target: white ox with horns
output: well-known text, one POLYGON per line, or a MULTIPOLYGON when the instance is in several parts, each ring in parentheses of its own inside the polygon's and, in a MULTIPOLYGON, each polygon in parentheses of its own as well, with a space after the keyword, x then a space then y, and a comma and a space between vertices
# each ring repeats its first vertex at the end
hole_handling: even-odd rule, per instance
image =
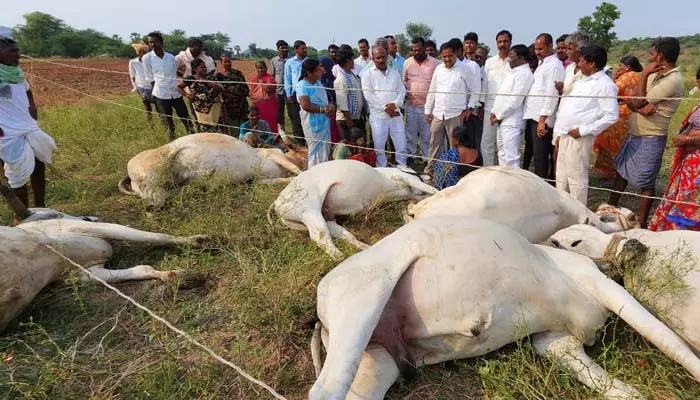
MULTIPOLYGON (((6 328, 9 322, 21 312, 34 298, 46 286, 60 277, 68 262, 62 255, 84 267, 97 276, 108 282, 156 279, 167 281, 177 277, 187 279, 189 284, 200 278, 185 270, 167 271, 158 271, 147 265, 141 265, 121 270, 108 270, 103 267, 112 254, 112 247, 107 240, 117 240, 156 245, 200 245, 206 240, 205 236, 178 237, 165 234, 146 232, 115 224, 94 222, 74 217, 48 209, 36 209, 28 210, 6 186, 0 185, 3 193, 8 199, 12 208, 23 221, 15 227, 0 227, 0 314, 0 333, 6 328)), ((89 279, 89 275, 81 274, 82 279, 89 279)))
POLYGON ((554 247, 565 249, 603 262, 604 271, 611 274, 616 278, 623 278, 625 287, 641 301, 649 305, 654 312, 700 353, 700 232, 680 230, 676 231, 654 232, 643 229, 635 229, 615 234, 606 234, 586 225, 576 225, 555 233, 549 240, 554 247), (631 240, 637 240, 648 248, 648 253, 640 260, 629 260, 624 257, 619 257, 626 243, 631 240))
POLYGON ((469 216, 491 220, 507 225, 524 236, 532 243, 540 243, 559 230, 575 224, 587 224, 609 233, 630 229, 636 226, 636 216, 627 209, 616 210, 609 206, 602 206, 600 215, 594 213, 568 193, 555 188, 531 172, 516 168, 502 167, 487 167, 473 172, 460 180, 457 184, 415 204, 409 205, 406 220, 419 219, 436 216, 469 216))
POLYGON ((199 133, 185 136, 160 147, 143 151, 132 158, 127 165, 128 175, 120 181, 118 187, 121 192, 146 199, 150 204, 158 207, 163 206, 169 195, 169 189, 185 184, 190 179, 220 176, 230 180, 234 184, 245 182, 259 177, 274 182, 286 177, 299 174, 306 165, 306 154, 302 149, 290 150, 287 154, 276 148, 254 148, 242 141, 226 135, 215 133, 199 133))
POLYGON ((374 168, 364 163, 353 160, 336 160, 317 165, 294 178, 273 203, 268 212, 268 220, 272 223, 271 214, 274 210, 284 224, 290 228, 309 232, 311 238, 334 259, 343 258, 343 253, 332 243, 332 238, 344 239, 356 247, 362 249, 368 246, 358 240, 348 231, 335 222, 335 217, 359 213, 383 203, 403 200, 420 199, 437 192, 435 188, 423 182, 416 172, 406 168, 374 168))
POLYGON ((552 357, 571 369, 576 379, 610 399, 641 398, 638 391, 610 375, 586 355, 583 345, 592 345, 610 313, 615 313, 672 359, 686 368, 696 380, 700 380, 700 360, 681 338, 649 312, 623 288, 605 276, 590 259, 572 252, 531 244, 521 235, 504 225, 471 217, 433 217, 409 223, 368 249, 349 258, 328 273, 317 286, 318 323, 312 341, 312 354, 318 377, 309 394, 311 400, 381 399, 401 373, 412 372, 415 367, 487 354, 529 334, 538 354, 552 357), (327 357, 321 369, 320 340, 327 349, 327 357))

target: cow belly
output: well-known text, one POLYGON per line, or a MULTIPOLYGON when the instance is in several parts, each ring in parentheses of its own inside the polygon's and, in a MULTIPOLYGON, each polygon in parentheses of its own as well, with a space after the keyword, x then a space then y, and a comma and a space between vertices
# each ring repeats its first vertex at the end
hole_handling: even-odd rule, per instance
POLYGON ((382 196, 383 180, 379 174, 367 176, 363 176, 345 180, 332 186, 328 192, 324 201, 323 209, 334 215, 348 215, 361 212, 372 206, 380 204, 382 196))
POLYGON ((219 149, 185 148, 177 155, 177 164, 173 165, 177 168, 178 175, 184 180, 192 178, 197 178, 213 176, 229 179, 234 183, 240 183, 253 178, 257 170, 262 174, 263 164, 254 154, 249 154, 243 146, 235 147, 227 146, 219 149))

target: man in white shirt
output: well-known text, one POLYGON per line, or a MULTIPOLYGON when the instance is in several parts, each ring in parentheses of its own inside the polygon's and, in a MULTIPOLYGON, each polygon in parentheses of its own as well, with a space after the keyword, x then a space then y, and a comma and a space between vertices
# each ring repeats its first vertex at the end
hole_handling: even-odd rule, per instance
POLYGON ((595 137, 618 120, 619 116, 617 99, 618 87, 605 73, 604 69, 607 63, 607 54, 605 49, 596 45, 589 45, 580 49, 579 69, 585 77, 577 82, 568 98, 561 105, 554 128, 554 140, 558 150, 558 157, 556 171, 556 187, 561 190, 568 191, 583 204, 587 206, 590 158, 595 137))
POLYGON ((353 73, 359 76, 360 72, 365 65, 370 62, 372 58, 370 54, 370 49, 368 39, 363 38, 358 41, 358 49, 360 55, 354 59, 354 64, 353 73))
POLYGON ((151 82, 146 79, 142 58, 146 54, 150 51, 149 47, 142 41, 139 43, 131 44, 137 55, 137 57, 129 61, 129 72, 133 89, 132 92, 136 92, 139 96, 146 110, 147 119, 152 128, 152 104, 154 104, 151 82))
POLYGON ((27 185, 31 182, 34 201, 34 207, 45 208, 45 164, 51 164, 53 153, 56 149, 56 145, 53 139, 39 128, 37 121, 37 111, 32 94, 23 72, 19 66, 20 52, 14 40, 0 35, 0 161, 0 165, 4 163, 4 172, 10 186, 25 206, 29 207, 27 185))
POLYGON ((429 144, 429 158, 426 168, 431 174, 435 159, 444 151, 443 146, 445 140, 457 126, 462 125, 471 117, 478 103, 478 94, 470 95, 480 91, 480 76, 478 66, 467 59, 468 63, 476 65, 475 70, 462 63, 458 63, 453 42, 446 42, 440 48, 443 63, 436 68, 433 75, 425 107, 425 119, 431 123, 431 134, 429 144))
MULTIPOLYGON (((575 32, 567 36, 564 40, 566 48, 567 60, 570 63, 565 68, 565 74, 563 82, 554 82, 560 95, 568 96, 571 92, 575 83, 579 80, 583 79, 584 75, 578 68, 578 63, 580 55, 580 50, 585 46, 591 44, 590 37, 583 33, 579 32, 575 32)), ((560 105, 567 99, 563 98, 560 101, 560 105)), ((556 57, 560 57, 559 52, 556 57)))
POLYGON ((508 54, 511 47, 512 39, 512 34, 506 30, 498 32, 496 39, 497 43, 498 54, 486 60, 485 65, 485 77, 483 81, 481 101, 484 105, 485 121, 484 119, 481 143, 481 150, 484 166, 491 166, 496 165, 497 139, 497 127, 491 123, 490 114, 492 113, 496 95, 499 91, 500 85, 509 73, 511 69, 508 58, 508 54))
POLYGON ((544 33, 538 36, 535 42, 535 53, 541 62, 534 74, 534 82, 525 102, 524 115, 526 122, 526 149, 522 167, 528 169, 533 154, 534 156, 535 174, 544 179, 554 179, 554 166, 552 136, 552 129, 554 125, 559 98, 555 82, 564 80, 564 67, 553 51, 553 39, 550 34, 544 33))
POLYGON ((214 60, 203 52, 203 43, 201 39, 196 37, 191 37, 188 41, 188 48, 182 51, 175 57, 177 64, 178 71, 180 72, 182 77, 193 75, 191 68, 191 62, 195 59, 200 59, 205 62, 207 68, 207 72, 211 73, 216 70, 216 66, 214 60))
POLYGON ((178 80, 177 75, 177 61, 173 55, 164 51, 162 34, 158 32, 153 32, 148 35, 149 44, 153 50, 145 55, 142 60, 146 78, 151 84, 153 89, 152 93, 155 101, 156 109, 160 115, 163 123, 169 131, 169 136, 171 141, 175 139, 175 126, 172 118, 173 108, 188 133, 192 133, 192 123, 189 117, 187 108, 180 93, 177 89, 178 80))
POLYGON ((369 108, 371 133, 377 157, 377 167, 387 167, 385 148, 388 137, 390 136, 396 152, 395 158, 398 165, 406 165, 407 157, 404 153, 406 140, 404 123, 400 110, 405 98, 406 92, 401 76, 396 69, 387 67, 388 52, 381 46, 375 46, 373 50, 373 63, 362 73, 361 80, 364 96, 369 108))
POLYGON ((499 91, 494 100, 489 120, 491 126, 497 127, 498 165, 516 168, 520 167, 520 154, 521 132, 525 124, 523 118, 523 110, 525 98, 534 82, 534 76, 529 67, 530 54, 527 46, 521 44, 512 47, 508 55, 509 67, 507 75, 499 85, 499 91))

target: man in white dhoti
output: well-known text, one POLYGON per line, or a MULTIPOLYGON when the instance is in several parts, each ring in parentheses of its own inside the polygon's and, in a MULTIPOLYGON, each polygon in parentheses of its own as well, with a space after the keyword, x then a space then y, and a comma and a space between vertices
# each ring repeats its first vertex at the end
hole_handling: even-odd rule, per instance
POLYGON ((53 152, 57 149, 53 139, 39 128, 36 119, 36 107, 29 86, 19 65, 19 50, 15 42, 11 39, 0 36, 0 158, 4 164, 4 172, 10 186, 14 190, 21 201, 29 208, 27 184, 31 181, 35 207, 45 208, 45 164, 51 164, 53 152))

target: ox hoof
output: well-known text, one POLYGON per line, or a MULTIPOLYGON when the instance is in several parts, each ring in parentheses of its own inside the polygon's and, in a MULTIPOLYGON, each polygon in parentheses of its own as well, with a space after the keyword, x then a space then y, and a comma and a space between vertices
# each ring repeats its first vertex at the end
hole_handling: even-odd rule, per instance
POLYGON ((164 283, 176 282, 179 290, 186 290, 205 287, 207 283, 207 279, 205 275, 196 271, 186 270, 174 270, 166 273, 161 279, 164 283))
POLYGON ((332 259, 335 261, 339 261, 343 259, 344 257, 344 255, 340 250, 336 249, 329 249, 327 252, 327 253, 331 259, 332 259))
POLYGON ((209 236, 205 235, 194 235, 187 238, 187 243, 192 246, 201 247, 209 243, 213 239, 209 236))

